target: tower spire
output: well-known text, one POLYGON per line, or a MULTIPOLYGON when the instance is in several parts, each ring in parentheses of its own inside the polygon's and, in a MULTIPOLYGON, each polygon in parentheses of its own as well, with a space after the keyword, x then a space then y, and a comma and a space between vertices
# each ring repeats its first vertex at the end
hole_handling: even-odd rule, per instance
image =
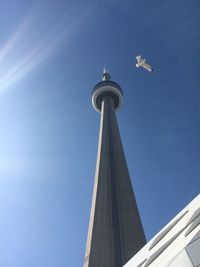
POLYGON ((108 81, 112 78, 111 77, 107 69, 107 63, 104 63, 103 75, 102 76, 102 81, 108 81))

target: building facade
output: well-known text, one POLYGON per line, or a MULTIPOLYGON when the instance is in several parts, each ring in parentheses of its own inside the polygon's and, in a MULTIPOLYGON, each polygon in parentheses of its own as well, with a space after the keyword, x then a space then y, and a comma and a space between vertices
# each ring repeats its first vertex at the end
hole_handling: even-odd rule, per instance
POLYGON ((154 237, 123 267, 200 267, 200 195, 199 195, 190 203, 173 219, 154 237))

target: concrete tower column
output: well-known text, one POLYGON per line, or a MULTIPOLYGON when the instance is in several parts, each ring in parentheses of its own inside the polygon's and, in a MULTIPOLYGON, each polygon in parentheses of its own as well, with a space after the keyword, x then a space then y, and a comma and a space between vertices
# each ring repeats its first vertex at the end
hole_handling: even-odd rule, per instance
POLYGON ((121 267, 144 246, 146 242, 136 202, 132 188, 127 166, 118 126, 115 110, 122 104, 123 94, 121 87, 116 83, 110 80, 110 75, 104 70, 102 81, 93 88, 92 102, 94 107, 101 115, 98 151, 97 158, 95 180, 94 184, 92 204, 90 217, 84 267, 121 267))

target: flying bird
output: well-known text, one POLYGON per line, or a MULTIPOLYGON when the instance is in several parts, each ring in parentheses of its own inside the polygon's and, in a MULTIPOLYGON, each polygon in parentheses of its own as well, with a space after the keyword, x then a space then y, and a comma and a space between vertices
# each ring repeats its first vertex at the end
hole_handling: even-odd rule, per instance
POLYGON ((146 59, 142 58, 139 54, 137 57, 136 55, 137 62, 136 67, 140 67, 140 66, 146 69, 151 72, 153 71, 153 69, 147 62, 146 64, 146 59))

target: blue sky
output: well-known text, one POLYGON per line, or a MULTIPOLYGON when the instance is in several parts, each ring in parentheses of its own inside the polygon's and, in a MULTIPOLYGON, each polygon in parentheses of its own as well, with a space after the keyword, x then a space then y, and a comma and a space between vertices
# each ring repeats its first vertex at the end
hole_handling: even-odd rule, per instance
POLYGON ((199 58, 200 36, 200 2, 196 0, 184 0, 150 1, 146 0, 58 1, 49 1, 1 0, 0 5, 0 236, 0 267, 43 267, 82 266, 84 256, 95 169, 99 124, 99 114, 95 112, 91 104, 91 91, 94 85, 100 81, 104 62, 107 62, 113 80, 119 83, 124 91, 124 104, 118 112, 118 120, 130 173, 146 236, 148 240, 154 235, 189 202, 199 193, 200 183, 200 91, 199 58), (145 56, 155 69, 154 74, 135 67, 135 56, 139 54, 145 56))

